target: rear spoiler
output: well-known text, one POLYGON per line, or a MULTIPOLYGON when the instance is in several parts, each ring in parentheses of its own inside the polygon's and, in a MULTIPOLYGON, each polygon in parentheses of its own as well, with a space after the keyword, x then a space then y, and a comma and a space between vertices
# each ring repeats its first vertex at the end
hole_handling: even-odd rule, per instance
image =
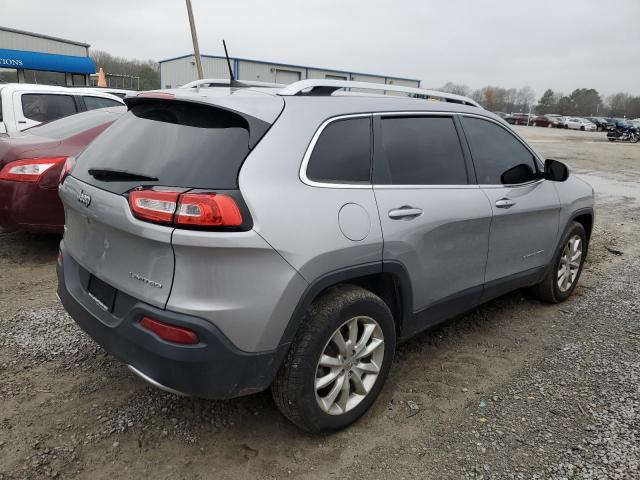
POLYGON ((174 94, 165 92, 145 92, 134 96, 128 96, 123 99, 129 110, 138 105, 150 103, 155 103, 160 106, 172 102, 188 103, 197 104, 215 110, 221 110, 232 113, 240 117, 246 122, 249 133, 249 148, 253 149, 254 147, 264 135, 272 124, 239 111, 208 102, 204 102, 193 99, 176 98, 174 94))

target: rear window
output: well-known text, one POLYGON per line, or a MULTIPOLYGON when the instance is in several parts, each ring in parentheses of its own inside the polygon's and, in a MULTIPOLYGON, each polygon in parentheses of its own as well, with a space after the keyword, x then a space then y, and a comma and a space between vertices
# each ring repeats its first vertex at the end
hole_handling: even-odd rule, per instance
POLYGON ((57 119, 77 112, 75 101, 73 97, 69 95, 49 94, 23 94, 21 98, 22 109, 24 117, 28 119, 40 122, 45 122, 57 119))
POLYGON ((90 96, 83 96, 83 97, 87 110, 92 110, 101 108, 116 107, 122 105, 122 103, 112 99, 102 97, 90 96))
POLYGON ((366 183, 370 182, 371 142, 371 117, 362 117, 335 121, 327 126, 322 132, 315 145, 308 164, 306 173, 310 180, 323 183, 366 183))
POLYGON ((27 129, 23 132, 30 134, 51 139, 59 140, 71 137, 117 119, 127 109, 123 105, 119 113, 115 109, 111 109, 111 112, 100 110, 80 113, 66 117, 27 129))
POLYGON ((236 113, 207 105, 172 100, 168 101, 148 101, 135 105, 90 145, 79 158, 72 175, 78 179, 116 193, 123 193, 141 184, 210 189, 235 189, 240 168, 249 151, 250 134, 247 119, 236 113), (98 180, 88 173, 90 169, 124 172, 157 178, 157 181, 116 181, 98 180))

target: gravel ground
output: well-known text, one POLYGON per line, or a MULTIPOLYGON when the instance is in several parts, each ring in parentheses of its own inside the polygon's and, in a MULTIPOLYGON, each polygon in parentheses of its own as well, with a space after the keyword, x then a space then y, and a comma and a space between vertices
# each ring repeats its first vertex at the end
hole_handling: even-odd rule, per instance
POLYGON ((521 127, 520 132, 548 157, 561 159, 594 184, 598 195, 597 223, 581 283, 574 296, 562 305, 543 305, 523 292, 514 292, 401 345, 387 385, 370 413, 348 430, 325 438, 305 435, 282 419, 267 393, 220 403, 176 396, 148 387, 86 337, 61 309, 55 297, 55 261, 58 238, 0 232, 0 480, 43 478, 226 478, 559 479, 640 479, 640 243, 640 146, 608 143, 601 134, 521 127))

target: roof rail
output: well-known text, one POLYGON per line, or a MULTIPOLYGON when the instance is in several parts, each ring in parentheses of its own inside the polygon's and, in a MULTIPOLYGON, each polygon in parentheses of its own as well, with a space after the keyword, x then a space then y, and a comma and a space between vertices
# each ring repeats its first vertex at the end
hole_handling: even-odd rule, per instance
MULTIPOLYGON (((199 88, 216 87, 230 87, 230 80, 228 79, 207 78, 193 81, 186 84, 178 88, 199 88)), ((238 80, 245 86, 252 87, 275 88, 281 88, 285 86, 284 84, 266 82, 254 81, 238 80)))
POLYGON ((342 89, 362 89, 399 92, 423 96, 429 99, 435 99, 443 101, 463 104, 482 108, 479 103, 467 97, 459 95, 413 87, 409 87, 385 84, 380 84, 364 82, 340 80, 318 79, 309 79, 295 82, 281 89, 278 94, 284 96, 307 95, 331 95, 334 91, 342 89))

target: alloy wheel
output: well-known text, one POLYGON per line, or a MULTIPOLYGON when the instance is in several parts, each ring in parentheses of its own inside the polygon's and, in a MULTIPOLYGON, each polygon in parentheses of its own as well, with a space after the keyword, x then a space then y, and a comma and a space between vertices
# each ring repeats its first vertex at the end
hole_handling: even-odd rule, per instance
POLYGON ((572 287, 578 274, 581 265, 582 257, 582 238, 578 235, 573 235, 568 241, 563 250, 557 270, 557 284, 560 291, 564 293, 572 287))
POLYGON ((353 409, 364 399, 374 386, 381 370, 385 352, 384 337, 381 327, 373 318, 366 316, 358 316, 348 320, 335 331, 325 346, 316 367, 315 386, 316 399, 318 404, 323 411, 331 415, 341 415, 353 409))

